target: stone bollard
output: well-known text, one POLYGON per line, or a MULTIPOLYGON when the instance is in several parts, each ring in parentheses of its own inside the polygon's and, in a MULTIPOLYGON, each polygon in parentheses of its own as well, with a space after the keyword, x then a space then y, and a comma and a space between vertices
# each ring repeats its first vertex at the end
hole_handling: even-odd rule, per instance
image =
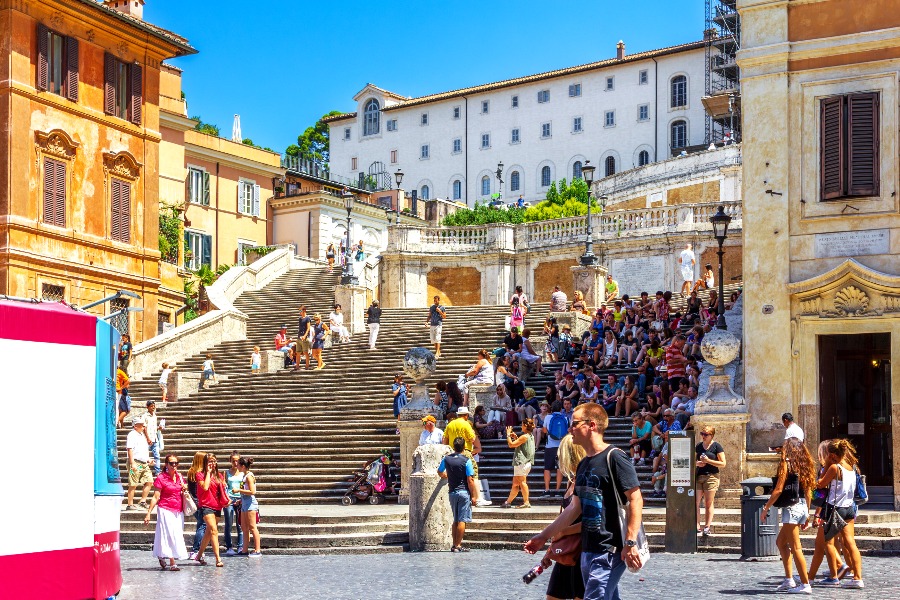
POLYGON ((452 453, 450 447, 440 444, 431 444, 418 447, 413 454, 414 471, 409 478, 409 542, 411 551, 449 551, 452 544, 452 515, 446 481, 438 475, 437 470, 443 457, 452 453))
POLYGON ((284 359, 285 355, 283 352, 276 350, 263 350, 261 353, 261 360, 260 369, 261 373, 276 373, 284 368, 284 359))

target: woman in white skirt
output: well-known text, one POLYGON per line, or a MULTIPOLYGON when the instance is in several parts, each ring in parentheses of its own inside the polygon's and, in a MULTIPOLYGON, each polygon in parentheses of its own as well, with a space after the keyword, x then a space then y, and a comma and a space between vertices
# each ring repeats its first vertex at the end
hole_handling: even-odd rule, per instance
POLYGON ((143 523, 148 526, 153 509, 157 507, 157 517, 152 556, 157 557, 161 570, 180 571, 175 561, 186 559, 188 555, 184 540, 184 532, 183 493, 187 491, 187 485, 184 479, 178 472, 178 459, 173 453, 165 457, 165 469, 156 479, 153 484, 155 491, 143 523))

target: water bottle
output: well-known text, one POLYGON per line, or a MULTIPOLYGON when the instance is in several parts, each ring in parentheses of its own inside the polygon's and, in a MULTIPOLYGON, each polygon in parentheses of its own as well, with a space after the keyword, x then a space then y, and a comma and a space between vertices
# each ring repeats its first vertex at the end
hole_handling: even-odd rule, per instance
POLYGON ((543 565, 539 564, 525 574, 522 579, 525 584, 529 584, 539 575, 544 571, 543 565))

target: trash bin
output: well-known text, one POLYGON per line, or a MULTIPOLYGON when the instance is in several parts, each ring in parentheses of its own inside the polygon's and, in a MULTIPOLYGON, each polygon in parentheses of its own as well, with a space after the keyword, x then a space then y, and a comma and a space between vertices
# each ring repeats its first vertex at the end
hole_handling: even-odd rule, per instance
POLYGON ((776 544, 776 540, 779 528, 778 523, 779 510, 775 509, 770 510, 764 523, 759 522, 762 510, 769 498, 774 485, 773 479, 766 477, 756 477, 742 481, 741 512, 741 560, 762 561, 776 560, 780 557, 776 544), (757 493, 761 487, 763 493, 757 493))

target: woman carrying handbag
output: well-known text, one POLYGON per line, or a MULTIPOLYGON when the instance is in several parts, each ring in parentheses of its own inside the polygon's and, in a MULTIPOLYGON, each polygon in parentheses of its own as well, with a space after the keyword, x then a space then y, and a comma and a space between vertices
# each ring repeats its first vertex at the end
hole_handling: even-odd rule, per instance
POLYGON ((207 546, 211 543, 216 562, 216 567, 224 567, 220 554, 218 539, 218 518, 222 516, 222 510, 229 502, 225 486, 225 477, 218 469, 216 456, 212 453, 207 453, 203 462, 203 471, 196 474, 198 505, 199 511, 206 525, 206 530, 199 549, 196 559, 202 566, 206 564, 203 554, 207 546))
POLYGON ((834 439, 826 447, 825 473, 815 487, 829 489, 822 512, 822 518, 826 548, 826 555, 830 571, 830 579, 837 579, 840 557, 835 547, 834 539, 839 535, 843 544, 844 555, 853 574, 853 579, 844 582, 842 587, 860 589, 865 588, 862 576, 861 556, 855 541, 855 519, 857 510, 854 501, 857 483, 857 459, 854 446, 847 439, 834 439))

